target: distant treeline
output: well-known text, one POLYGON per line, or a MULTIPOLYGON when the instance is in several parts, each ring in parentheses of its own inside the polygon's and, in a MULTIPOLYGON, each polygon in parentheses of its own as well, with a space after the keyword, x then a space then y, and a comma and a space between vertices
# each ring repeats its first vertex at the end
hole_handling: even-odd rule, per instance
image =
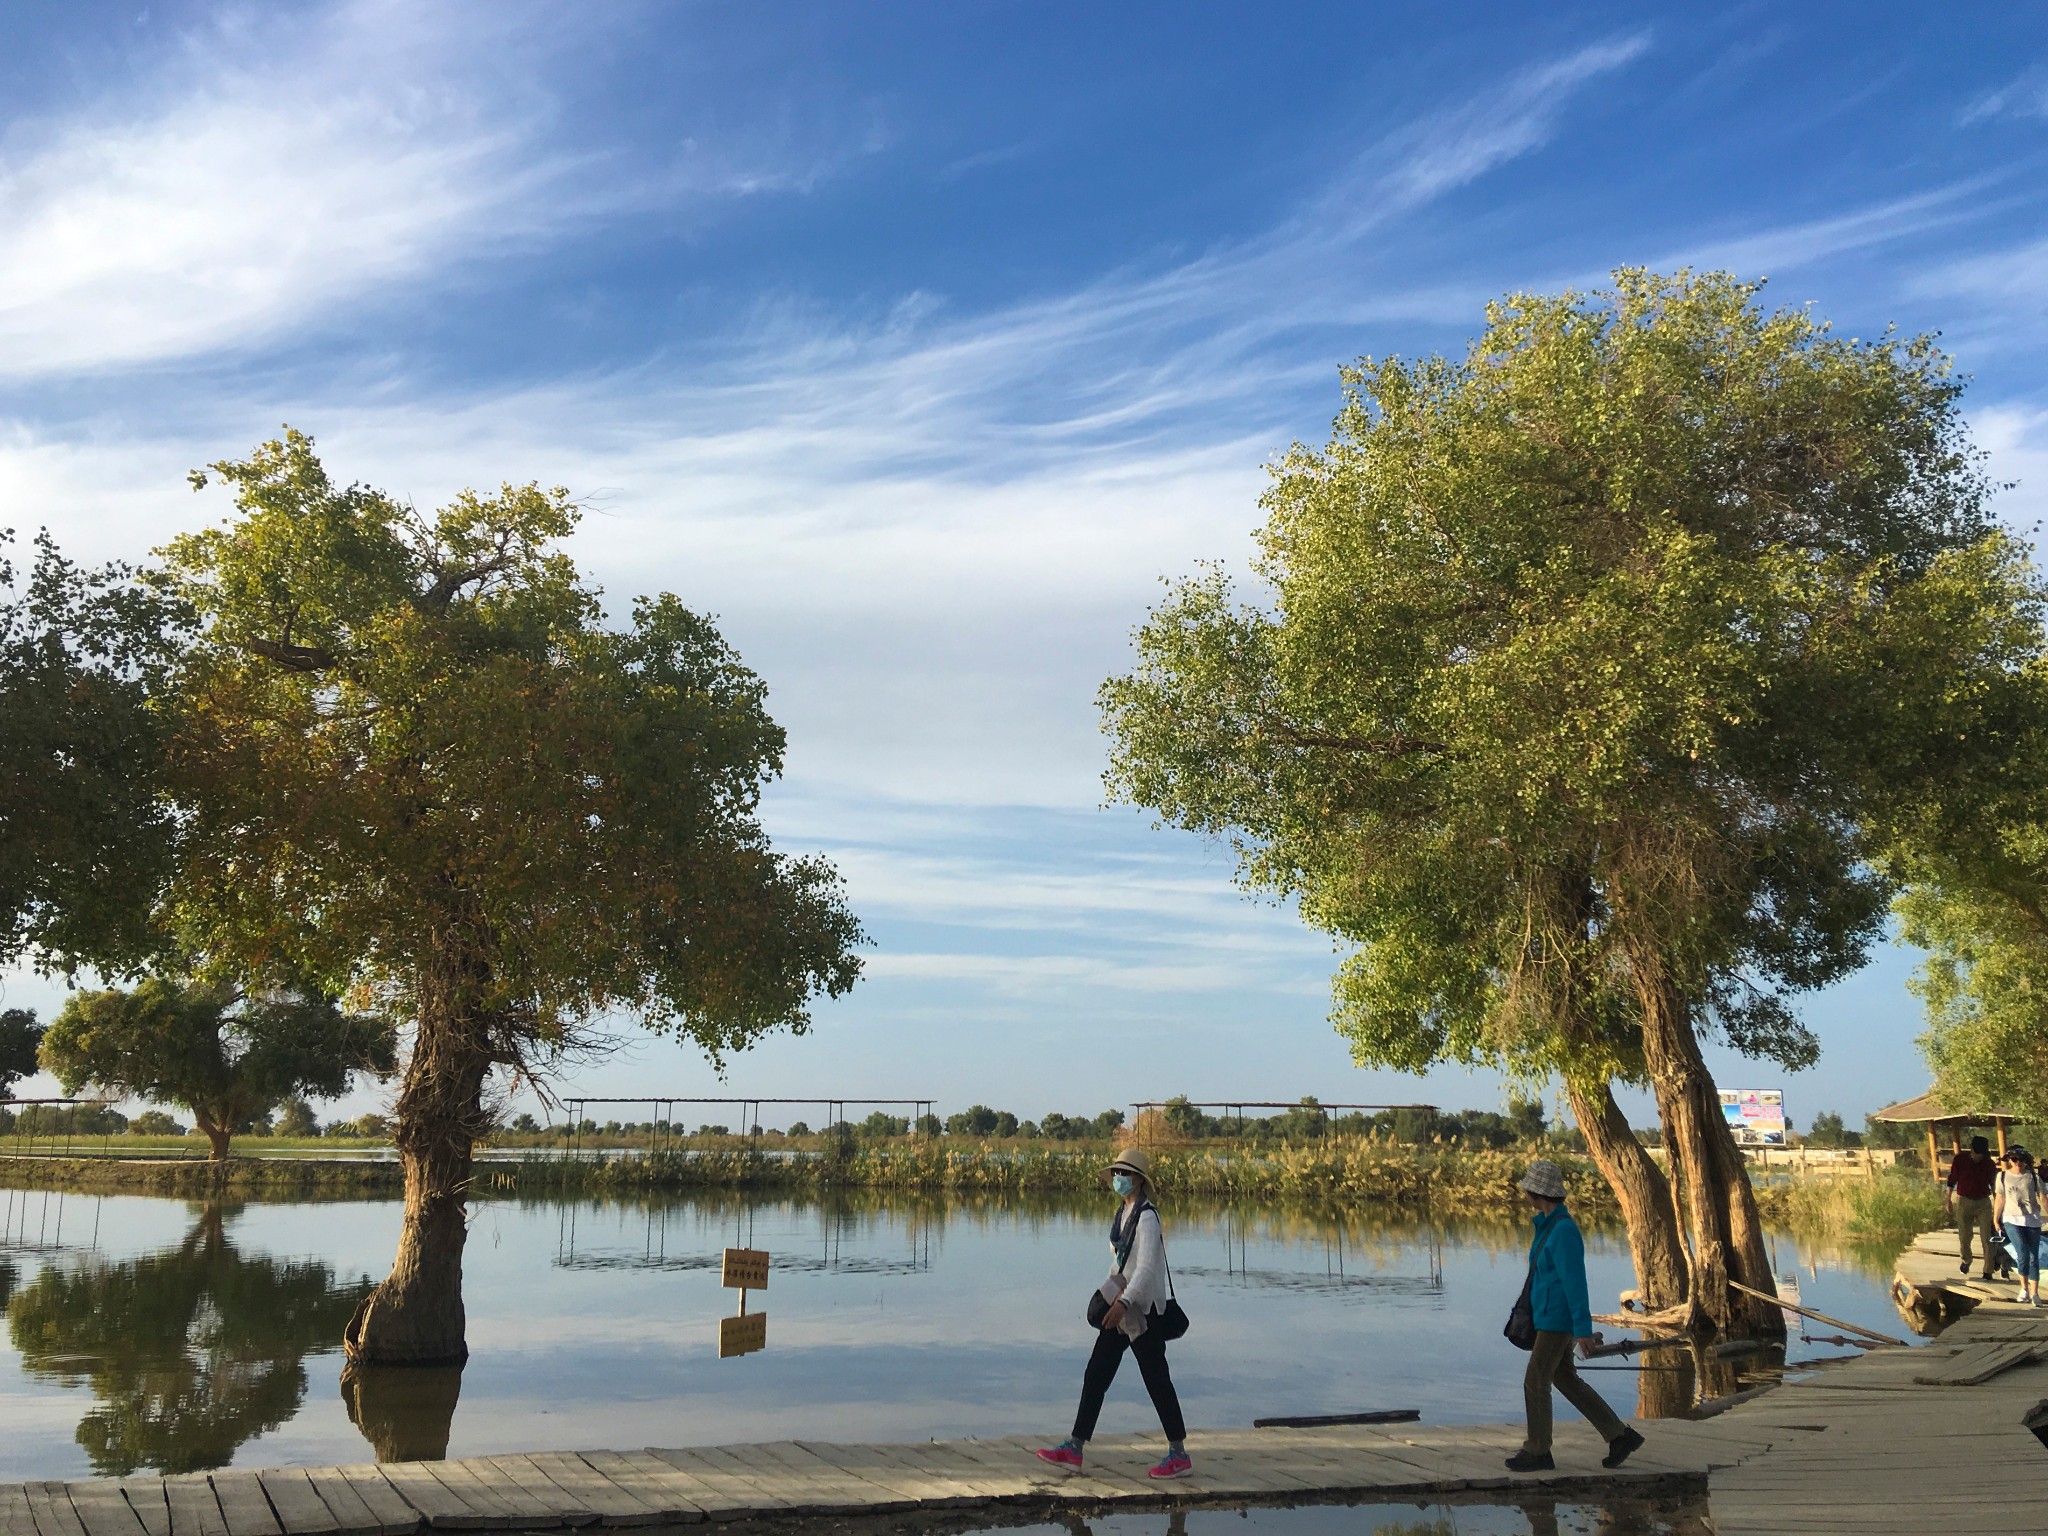
MULTIPOLYGON (((1310 1096, 1281 1112, 1208 1114, 1181 1096, 1142 1112, 1133 1134, 1140 1142, 1170 1144, 1216 1141, 1262 1146, 1304 1143, 1332 1137, 1374 1137, 1410 1145, 1439 1144, 1503 1150, 1542 1141, 1582 1147, 1576 1129, 1551 1126, 1541 1101, 1513 1100, 1505 1113, 1480 1110, 1442 1111, 1425 1105, 1377 1112, 1329 1112, 1310 1096)), ((877 1111, 858 1121, 837 1121, 815 1127, 800 1119, 783 1128, 705 1123, 692 1128, 680 1122, 593 1120, 544 1126, 526 1112, 511 1118, 499 1139, 613 1138, 631 1142, 665 1136, 852 1139, 869 1143, 910 1136, 1006 1141, 1107 1142, 1129 1123, 1123 1110, 1109 1109, 1093 1115, 1048 1112, 1034 1121, 981 1103, 947 1116, 905 1117, 877 1111)))
MULTIPOLYGON (((163 1111, 150 1108, 131 1117, 108 1105, 99 1103, 11 1105, 0 1100, 0 1137, 105 1137, 109 1136, 172 1137, 200 1134, 163 1111)), ((389 1135, 390 1121, 377 1113, 321 1125, 305 1100, 289 1100, 275 1114, 267 1112, 242 1122, 235 1128, 238 1136, 299 1138, 338 1137, 381 1139, 389 1135)))

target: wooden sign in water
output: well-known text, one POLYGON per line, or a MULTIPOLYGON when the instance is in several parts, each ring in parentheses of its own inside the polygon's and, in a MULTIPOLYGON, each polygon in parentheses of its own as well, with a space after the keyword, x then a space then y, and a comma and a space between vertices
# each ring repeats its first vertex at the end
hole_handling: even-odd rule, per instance
POLYGON ((764 1250, 730 1247, 723 1250, 722 1285, 727 1288, 750 1290, 767 1288, 769 1273, 769 1253, 764 1250))
POLYGON ((764 1349, 766 1341, 766 1313, 752 1313, 721 1318, 719 1336, 719 1357, 724 1358, 739 1356, 764 1349))

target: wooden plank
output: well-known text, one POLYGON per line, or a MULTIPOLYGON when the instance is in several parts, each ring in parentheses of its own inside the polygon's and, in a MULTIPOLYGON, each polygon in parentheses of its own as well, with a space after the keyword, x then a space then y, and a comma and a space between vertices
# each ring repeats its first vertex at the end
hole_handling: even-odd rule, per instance
POLYGON ((148 1536, 171 1536, 171 1522, 163 1479, 154 1476, 122 1479, 118 1485, 148 1536))
POLYGON ((981 1485, 997 1500, 1035 1499, 1049 1482, 1062 1476, 1055 1468, 1002 1443, 977 1440, 943 1441, 949 1451, 974 1468, 981 1485))
POLYGON ((38 1536, 26 1489, 22 1484, 0 1484, 0 1536, 38 1536))
POLYGON ((428 1471, 425 1462, 394 1462, 380 1465, 379 1470, 386 1481, 427 1524, 438 1529, 490 1529, 491 1517, 481 1514, 428 1471))
POLYGON ((695 1485, 667 1463, 644 1452, 590 1451, 578 1453, 578 1458, 620 1495, 646 1506, 646 1515, 622 1513, 605 1518, 608 1525, 621 1525, 691 1523, 707 1518, 704 1509, 688 1493, 695 1485))
POLYGON ((282 1530, 256 1475, 250 1472, 219 1472, 208 1475, 230 1536, 283 1536, 282 1530))
POLYGON ((228 1536, 228 1529, 211 1482, 203 1475, 164 1478, 164 1489, 172 1522, 173 1536, 228 1536))
POLYGON ((880 1444, 836 1446, 812 1442, 792 1442, 797 1451, 812 1458, 813 1465, 830 1469, 835 1476, 849 1477, 873 1490, 868 1497, 877 1504, 910 1501, 914 1507, 958 1507, 961 1492, 957 1483, 932 1474, 929 1468, 914 1464, 899 1447, 880 1444))
MULTIPOLYGON (((649 1453, 683 1470, 707 1488, 725 1509, 762 1509, 776 1513, 795 1506, 756 1476, 756 1468, 716 1446, 691 1446, 682 1450, 670 1450, 649 1446, 649 1453)), ((705 1509, 710 1512, 714 1506, 707 1502, 705 1509)))
POLYGON ((551 1479, 526 1456, 507 1454, 478 1458, 486 1462, 502 1476, 534 1497, 552 1500, 556 1506, 558 1523, 568 1527, 579 1528, 598 1523, 599 1512, 578 1496, 551 1479))
POLYGON ((537 1452, 516 1458, 507 1456, 490 1458, 495 1463, 522 1462, 521 1476, 538 1476, 560 1489, 566 1517, 572 1517, 579 1523, 595 1523, 601 1520, 618 1525, 644 1512, 644 1501, 615 1487, 571 1452, 537 1452), (591 1520, 581 1522, 586 1513, 591 1520))
POLYGON ((266 1469, 256 1476, 282 1528, 292 1536, 334 1536, 340 1526, 302 1468, 297 1468, 266 1469))
POLYGON ((315 1476, 316 1485, 327 1472, 342 1480, 351 1492, 364 1503, 387 1536, 398 1536, 419 1530, 423 1523, 421 1512, 409 1503, 389 1481, 380 1467, 373 1464, 350 1464, 324 1470, 315 1476))
MULTIPOLYGON (((363 1498, 335 1468, 312 1468, 307 1470, 308 1482, 330 1513, 340 1536, 384 1536, 384 1524, 363 1498)), ((411 1528, 416 1528, 416 1517, 411 1528)))
POLYGON ((650 1445, 646 1453, 665 1464, 681 1479, 685 1497, 700 1508, 710 1520, 736 1520, 742 1516, 758 1516, 762 1513, 771 1513, 754 1487, 738 1483, 723 1473, 723 1468, 712 1468, 693 1459, 688 1450, 661 1450, 650 1445))
POLYGON ((1992 1342, 1972 1345, 1960 1351, 1946 1362, 1915 1373, 1912 1378, 1914 1383, 1931 1386, 1976 1386, 2015 1366, 2035 1360, 2048 1350, 2048 1345, 2030 1340, 1992 1342))
POLYGON ((941 1497, 914 1471, 878 1457, 877 1446, 831 1446, 805 1440, 787 1442, 782 1454, 799 1466, 809 1466, 809 1476, 830 1487, 837 1487, 849 1510, 858 1507, 872 1513, 900 1513, 941 1497))
POLYGON ((486 1463, 460 1459, 420 1464, 483 1517, 494 1522, 496 1528, 509 1528, 514 1525, 561 1525, 560 1500, 553 1495, 539 1500, 525 1493, 513 1481, 497 1472, 486 1463))
POLYGON ((96 1481, 80 1481, 67 1487, 71 1503, 89 1536, 146 1536, 140 1521, 115 1483, 96 1481))
POLYGON ((72 1504, 66 1484, 59 1481, 30 1481, 24 1485, 31 1515, 39 1536, 86 1536, 85 1528, 72 1504))

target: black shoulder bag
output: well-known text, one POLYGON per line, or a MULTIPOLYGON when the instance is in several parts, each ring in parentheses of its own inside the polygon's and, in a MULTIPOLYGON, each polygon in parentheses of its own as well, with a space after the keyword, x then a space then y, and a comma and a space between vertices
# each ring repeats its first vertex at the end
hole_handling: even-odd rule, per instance
MULTIPOLYGON (((1175 1295, 1169 1260, 1165 1264, 1169 1288, 1169 1300, 1165 1307, 1150 1315, 1149 1327, 1157 1327, 1162 1339, 1169 1342, 1185 1335, 1189 1327, 1189 1320, 1175 1295)), ((1121 1275, 1134 1245, 1138 1221, 1145 1210, 1152 1210, 1157 1217, 1156 1207, 1144 1201, 1133 1213, 1130 1228, 1123 1242, 1119 1244, 1117 1273, 1121 1275)), ((1086 1317, 1091 1327, 1099 1331, 1102 1327, 1110 1304, 1102 1295, 1099 1285, 1091 1294, 1086 1309, 1086 1317)), ((1165 1260, 1162 1229, 1162 1259, 1165 1260)))
POLYGON ((1532 1350, 1536 1337, 1531 1300, 1534 1267, 1542 1247, 1557 1223, 1553 1222, 1551 1226, 1545 1228, 1531 1252, 1529 1267, 1520 1295, 1514 1304, 1503 1330, 1503 1336, 1517 1348, 1526 1351, 1532 1350))

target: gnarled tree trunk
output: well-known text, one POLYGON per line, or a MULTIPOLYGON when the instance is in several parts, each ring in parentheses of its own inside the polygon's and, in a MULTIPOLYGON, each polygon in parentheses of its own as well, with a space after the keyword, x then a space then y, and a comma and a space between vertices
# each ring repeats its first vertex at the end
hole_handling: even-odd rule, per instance
POLYGON ((1785 1331, 1782 1312, 1769 1302, 1730 1289, 1731 1278, 1774 1297, 1775 1287, 1747 1169, 1727 1127, 1715 1085, 1706 1067, 1684 1000, 1655 973, 1638 967, 1638 991, 1645 1058, 1664 1128, 1665 1144, 1682 1187, 1691 1239, 1690 1297, 1697 1322, 1723 1331, 1777 1336, 1785 1331))
POLYGON ((460 1003, 443 997, 423 999, 417 1031, 398 1102, 394 1140, 405 1174, 405 1206, 398 1250, 391 1273, 360 1305, 344 1333, 348 1359, 362 1364, 452 1365, 467 1359, 462 1267, 474 1140, 486 1128, 481 1093, 490 1065, 487 1021, 460 1003))
POLYGON ((208 1110, 193 1105, 195 1125, 207 1138, 210 1148, 210 1161, 224 1161, 228 1159, 233 1128, 232 1123, 220 1119, 208 1110))
POLYGON ((1667 1177, 1635 1135, 1606 1082, 1584 1087, 1568 1080, 1566 1086, 1575 1116, 1591 1153, 1618 1199, 1627 1229, 1641 1304, 1654 1311, 1682 1303, 1688 1293, 1687 1257, 1680 1235, 1676 1206, 1667 1177))

